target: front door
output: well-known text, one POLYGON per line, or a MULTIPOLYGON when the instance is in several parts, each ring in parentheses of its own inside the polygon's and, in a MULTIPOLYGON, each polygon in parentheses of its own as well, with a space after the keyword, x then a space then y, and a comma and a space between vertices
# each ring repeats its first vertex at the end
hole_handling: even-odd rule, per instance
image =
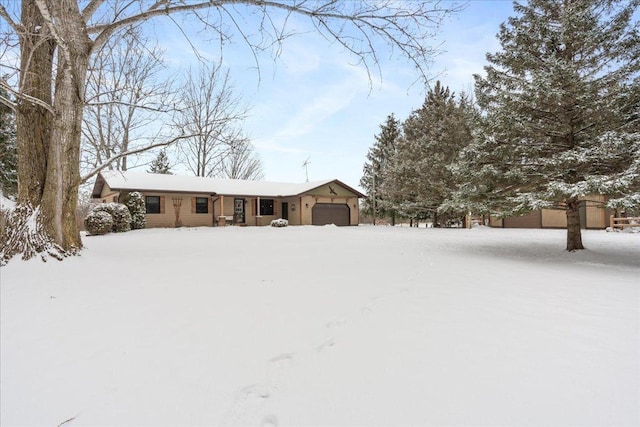
POLYGON ((242 198, 235 198, 234 201, 234 223, 245 223, 245 200, 242 198))
POLYGON ((282 219, 288 220, 288 202, 283 202, 282 205, 282 219))

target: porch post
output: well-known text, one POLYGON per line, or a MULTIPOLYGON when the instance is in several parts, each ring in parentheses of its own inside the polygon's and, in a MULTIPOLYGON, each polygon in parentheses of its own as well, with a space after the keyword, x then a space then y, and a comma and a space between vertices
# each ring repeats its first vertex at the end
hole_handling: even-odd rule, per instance
POLYGON ((224 197, 222 194, 220 197, 220 202, 221 210, 219 218, 219 225, 223 225, 222 226, 226 225, 226 223, 224 215, 224 197))
POLYGON ((260 225, 259 224, 260 212, 260 197, 257 197, 256 200, 256 226, 260 225))

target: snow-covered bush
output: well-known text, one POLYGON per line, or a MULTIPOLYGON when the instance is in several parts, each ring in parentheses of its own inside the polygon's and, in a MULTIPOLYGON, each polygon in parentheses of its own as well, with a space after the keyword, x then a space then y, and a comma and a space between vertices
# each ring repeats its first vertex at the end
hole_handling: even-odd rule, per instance
POLYGON ((288 226, 288 220, 280 218, 281 219, 276 219, 271 221, 270 225, 273 227, 284 227, 288 226))
POLYGON ((95 209, 86 216, 84 222, 85 228, 90 235, 102 235, 111 232, 113 228, 113 218, 111 214, 105 210, 99 210, 95 209))
POLYGON ((111 202, 113 203, 103 203, 96 206, 91 212, 99 211, 103 211, 108 213, 112 216, 113 223, 112 232, 125 232, 131 230, 131 222, 132 218, 128 208, 124 204, 111 202))
POLYGON ((144 199, 141 193, 137 192, 131 192, 125 197, 124 203, 127 207, 131 215, 131 229, 135 230, 138 229, 142 229, 146 227, 146 208, 144 199))

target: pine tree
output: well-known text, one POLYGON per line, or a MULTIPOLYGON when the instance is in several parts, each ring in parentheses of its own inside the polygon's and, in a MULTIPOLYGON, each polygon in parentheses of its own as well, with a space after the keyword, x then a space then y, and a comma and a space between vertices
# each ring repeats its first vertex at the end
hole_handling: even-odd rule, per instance
MULTIPOLYGON (((15 113, 7 106, 0 102, 0 194, 7 196, 17 196, 17 151, 16 132, 15 113)), ((0 88, 0 96, 8 99, 8 95, 5 89, 0 88)))
POLYGON ((639 1, 619 2, 608 0, 531 0, 527 5, 513 4, 516 15, 503 24, 498 35, 503 51, 487 55, 486 77, 475 76, 477 102, 485 111, 482 136, 466 152, 460 173, 471 177, 459 193, 469 206, 481 211, 499 211, 507 214, 522 213, 541 208, 562 208, 567 212, 567 251, 582 249, 578 198, 591 194, 611 194, 610 204, 639 204, 640 148, 637 119, 638 94, 640 59, 637 14, 639 1))
POLYGON ((162 174, 173 174, 170 170, 170 166, 168 157, 166 154, 165 150, 161 150, 156 158, 151 162, 150 167, 148 171, 149 173, 162 174))
POLYGON ((464 216, 463 212, 449 207, 443 212, 443 203, 450 198, 457 185, 456 178, 448 168, 456 160, 462 148, 469 144, 472 138, 471 132, 477 112, 467 96, 463 95, 458 98, 438 81, 429 91, 421 108, 415 110, 403 124, 403 135, 398 144, 397 153, 390 169, 386 183, 395 200, 402 201, 398 207, 404 214, 417 219, 425 219, 430 217, 434 226, 445 225, 464 216))
POLYGON ((369 149, 366 162, 363 169, 363 176, 360 181, 361 186, 369 196, 364 201, 363 212, 376 218, 381 216, 386 217, 390 217, 394 226, 397 214, 394 203, 386 189, 384 180, 393 157, 395 156, 397 142, 401 134, 401 128, 400 123, 392 113, 387 118, 384 124, 380 125, 380 133, 374 136, 375 140, 373 146, 369 149), (374 198, 375 200, 375 215, 374 212, 374 198))

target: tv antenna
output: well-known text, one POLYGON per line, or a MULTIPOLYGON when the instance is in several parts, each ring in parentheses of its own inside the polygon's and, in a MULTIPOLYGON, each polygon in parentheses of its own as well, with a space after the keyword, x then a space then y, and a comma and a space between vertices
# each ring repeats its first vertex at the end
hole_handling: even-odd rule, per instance
POLYGON ((303 163, 302 167, 305 169, 306 181, 307 182, 309 182, 308 167, 308 166, 311 162, 310 161, 310 157, 308 157, 303 163))

